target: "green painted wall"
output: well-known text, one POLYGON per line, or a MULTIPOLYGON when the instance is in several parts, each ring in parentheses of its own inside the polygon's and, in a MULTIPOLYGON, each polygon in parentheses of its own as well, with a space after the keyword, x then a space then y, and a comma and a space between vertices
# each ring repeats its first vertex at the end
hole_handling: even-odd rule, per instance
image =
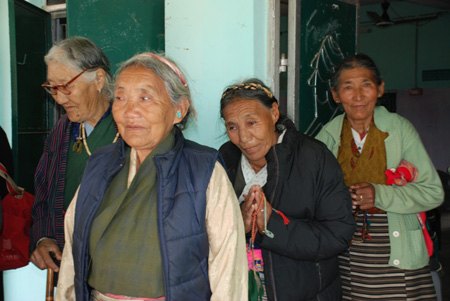
MULTIPOLYGON (((13 8, 14 0, 0 0, 0 100, 0 125, 7 134, 10 144, 12 144, 12 109, 11 105, 12 101, 11 78, 11 47, 10 38, 11 40, 10 31, 11 33, 10 23, 15 21, 9 17, 12 12, 13 14, 13 8)), ((45 0, 30 0, 29 2, 36 6, 41 7, 45 4, 45 0)), ((13 54, 14 58, 15 60, 15 54, 13 54)))
MULTIPOLYGON (((416 32, 415 24, 399 24, 384 28, 380 28, 373 25, 367 25, 368 18, 366 12, 374 11, 381 15, 381 5, 372 5, 361 7, 361 29, 371 29, 371 33, 360 34, 360 52, 365 53, 372 57, 382 72, 383 77, 386 83, 386 88, 390 90, 409 89, 414 87, 415 36, 416 32)), ((450 69, 450 14, 445 14, 435 20, 424 23, 419 26, 418 39, 418 66, 417 81, 418 87, 427 88, 450 87, 450 80, 442 81, 422 81, 422 70, 445 69, 450 69)), ((433 13, 439 10, 415 4, 402 2, 392 2, 388 11, 391 19, 402 17, 433 13)))
POLYGON ((111 64, 111 68, 114 73, 120 63, 128 59, 139 52, 149 51, 160 52, 164 51, 164 0, 153 0, 149 1, 137 0, 122 0, 118 1, 102 0, 67 0, 67 19, 68 25, 67 29, 69 37, 76 36, 81 36, 89 38, 93 41, 103 50, 110 60, 111 64))

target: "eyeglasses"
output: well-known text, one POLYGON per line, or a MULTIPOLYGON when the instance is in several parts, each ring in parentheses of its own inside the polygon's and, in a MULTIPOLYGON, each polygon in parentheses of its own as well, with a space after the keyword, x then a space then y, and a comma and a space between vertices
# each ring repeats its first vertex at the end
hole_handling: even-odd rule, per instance
POLYGON ((41 85, 48 93, 52 95, 56 95, 58 91, 66 95, 70 95, 71 92, 69 88, 71 84, 85 72, 89 70, 99 68, 97 67, 86 67, 82 72, 75 76, 75 77, 65 84, 54 85, 50 85, 49 86, 48 81, 41 85))

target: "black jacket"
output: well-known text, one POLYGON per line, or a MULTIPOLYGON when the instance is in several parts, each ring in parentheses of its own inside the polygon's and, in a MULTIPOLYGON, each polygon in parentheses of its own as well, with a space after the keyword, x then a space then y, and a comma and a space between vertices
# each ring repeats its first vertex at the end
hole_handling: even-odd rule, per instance
MULTIPOLYGON (((258 234, 255 241, 262 247, 266 287, 269 300, 341 300, 341 287, 337 257, 339 253, 347 249, 355 229, 355 224, 351 211, 350 195, 344 181, 339 163, 323 143, 293 130, 288 130, 283 138, 283 142, 272 147, 266 156, 268 167, 268 179, 263 191, 273 208, 282 212, 291 221, 285 226, 281 216, 273 211, 270 217, 267 228, 276 235, 272 238, 258 234)), ((226 164, 228 174, 233 184, 241 155, 240 151, 232 142, 227 142, 220 149, 226 164)))

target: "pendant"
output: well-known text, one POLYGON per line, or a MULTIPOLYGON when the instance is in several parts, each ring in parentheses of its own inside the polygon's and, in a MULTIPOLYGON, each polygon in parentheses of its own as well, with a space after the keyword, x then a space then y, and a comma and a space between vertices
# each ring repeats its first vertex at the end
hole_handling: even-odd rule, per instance
POLYGON ((74 143, 73 147, 73 151, 74 151, 79 154, 83 153, 82 152, 82 148, 83 144, 82 143, 82 138, 80 137, 76 137, 77 141, 74 143))

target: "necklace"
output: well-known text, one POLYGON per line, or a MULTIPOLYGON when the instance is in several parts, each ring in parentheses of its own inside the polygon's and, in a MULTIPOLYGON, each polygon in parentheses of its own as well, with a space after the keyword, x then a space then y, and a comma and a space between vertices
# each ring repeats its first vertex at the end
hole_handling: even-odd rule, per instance
MULTIPOLYGON (((79 128, 79 132, 81 135, 79 134, 76 138, 77 141, 74 143, 73 147, 73 151, 78 152, 76 153, 81 154, 82 150, 82 146, 83 144, 85 148, 88 155, 89 156, 91 156, 91 153, 87 143, 86 133, 85 129, 84 122, 81 122, 79 128)), ((120 134, 118 131, 115 137, 112 142, 113 143, 115 143, 117 141, 120 134)))

